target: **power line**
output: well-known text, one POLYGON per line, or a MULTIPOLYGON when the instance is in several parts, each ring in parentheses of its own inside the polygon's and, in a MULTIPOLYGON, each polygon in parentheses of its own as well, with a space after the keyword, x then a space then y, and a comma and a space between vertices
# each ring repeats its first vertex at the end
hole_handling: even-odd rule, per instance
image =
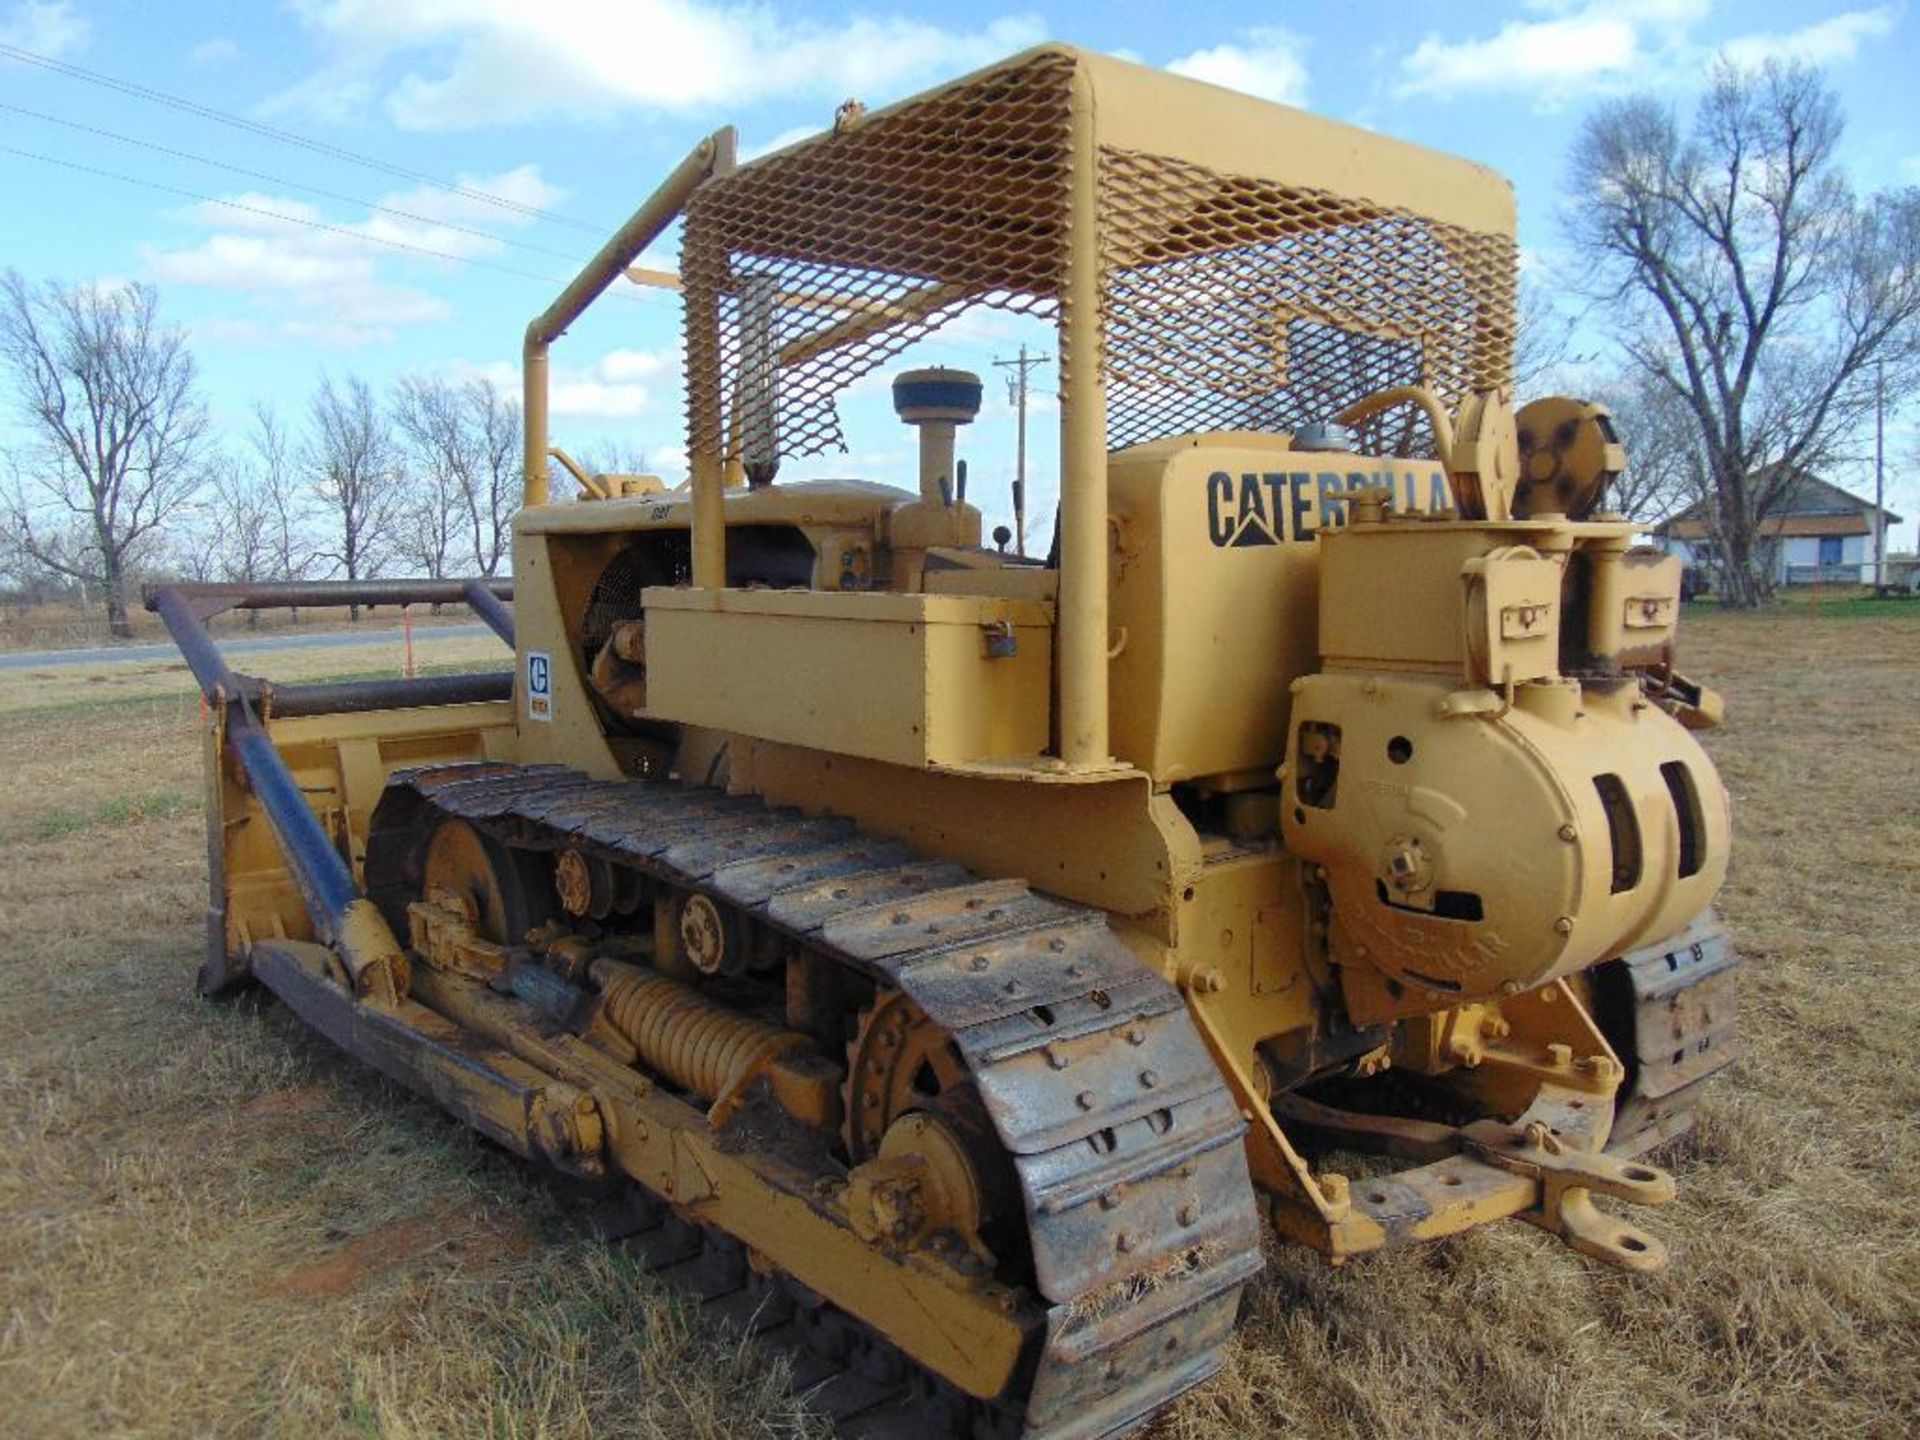
POLYGON ((10 146, 0 145, 0 152, 192 200, 430 258, 488 269, 499 273, 552 285, 565 283, 561 279, 389 238, 208 195, 178 187, 123 174, 10 146))
POLYGON ((446 181, 278 127, 253 120, 1 42, 0 55, 74 79, 334 158, 479 202, 603 236, 608 227, 568 217, 535 206, 446 181))
POLYGON ((565 260, 577 265, 583 263, 577 255, 480 229, 426 216, 185 151, 23 107, 0 102, 0 111, 13 113, 258 180, 290 189, 366 208, 370 211, 434 227, 489 240, 500 244, 565 260))

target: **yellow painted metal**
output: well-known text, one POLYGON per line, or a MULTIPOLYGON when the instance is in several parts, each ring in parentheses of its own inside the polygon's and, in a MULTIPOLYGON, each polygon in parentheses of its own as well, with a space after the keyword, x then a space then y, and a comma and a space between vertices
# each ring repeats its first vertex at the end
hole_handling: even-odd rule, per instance
MULTIPOLYGON (((1230 435, 1185 437, 1117 452, 1110 461, 1113 536, 1112 621, 1120 648, 1111 661, 1113 748, 1120 759, 1148 771, 1158 785, 1242 773, 1266 787, 1284 753, 1283 715, 1291 682, 1318 669, 1318 534, 1341 525, 1350 493, 1383 486, 1410 512, 1440 510, 1453 503, 1444 470, 1437 462, 1293 451, 1285 438, 1230 435)), ((1424 610, 1383 600, 1394 612, 1392 628, 1418 622, 1424 610)))
MULTIPOLYGON (((367 824, 391 771, 408 766, 496 758, 513 751, 513 714, 505 701, 469 705, 268 719, 269 734, 320 818, 352 859, 357 877, 364 857, 367 824)), ((242 955, 250 942, 273 938, 312 939, 313 926, 263 813, 236 767, 226 760, 215 740, 207 752, 208 843, 223 897, 220 944, 228 955, 242 955)))
POLYGON ((1029 601, 948 595, 659 589, 647 591, 649 715, 909 766, 961 766, 985 760, 1039 757, 1048 740, 1052 616, 1048 607, 1029 601))
MULTIPOLYGON (((1108 446, 1222 428, 1226 416, 1325 420, 1396 372, 1451 405, 1506 382, 1512 356, 1513 206, 1505 182, 1472 165, 1186 80, 1062 47, 1048 45, 754 162, 689 201, 682 278, 688 305, 689 450, 698 494, 746 442, 740 414, 769 405, 780 452, 804 456, 842 443, 833 398, 844 386, 974 305, 1050 317, 1060 325, 1062 474, 1055 756, 1067 767, 1100 769, 1111 762, 1110 656, 1129 642, 1110 625, 1108 446), (769 401, 759 334, 740 298, 749 284, 782 318, 777 399, 769 401), (1195 293, 1208 296, 1209 326, 1182 324, 1195 293), (1407 288, 1396 277, 1417 264, 1428 282, 1407 288), (849 231, 845 213, 868 217, 849 231)), ((704 589, 726 584, 721 559, 696 538, 693 583, 704 589)))
POLYGON ((654 1085, 634 1069, 575 1036, 539 1034, 510 1001, 473 982, 425 971, 419 981, 420 998, 467 1033, 499 1046, 535 1069, 593 1096, 606 1127, 606 1150, 613 1165, 700 1222, 715 1224, 754 1250, 777 1258, 780 1268, 823 1297, 861 1315, 912 1357, 975 1396, 996 1397, 1010 1381, 1038 1316, 1019 1306, 1013 1293, 989 1280, 966 1278, 921 1252, 889 1255, 861 1238, 846 1215, 844 1194, 824 1195, 819 1175, 783 1159, 773 1148, 738 1147, 712 1132, 704 1111, 654 1085))
POLYGON ((631 1044, 641 1064, 710 1102, 708 1122, 717 1128, 741 1105, 749 1085, 778 1071, 773 1088, 808 1124, 828 1123, 835 1086, 832 1071, 816 1066, 810 1076, 803 1070, 779 1070, 782 1055, 808 1046, 806 1037, 752 1017, 740 1015, 690 987, 643 967, 604 957, 594 962, 592 974, 605 998, 605 1019, 631 1044))
POLYGON ((1082 777, 1032 766, 963 771, 925 770, 737 736, 727 742, 726 756, 733 786, 775 804, 851 817, 864 829, 903 839, 925 854, 954 858, 988 875, 1025 876, 1039 887, 1106 910, 1165 944, 1171 939, 1179 884, 1200 865, 1200 841, 1169 795, 1157 794, 1139 771, 1113 771, 1082 777))
POLYGON ((1091 81, 1084 66, 1076 66, 1069 100, 1067 208, 1060 325, 1061 429, 1059 539, 1060 559, 1059 664, 1060 668, 1059 755, 1068 766, 1097 767, 1109 762, 1108 500, 1104 349, 1101 336, 1102 274, 1095 104, 1091 81))
POLYGON ((1729 847, 1726 797, 1697 741, 1627 678, 1564 676, 1559 672, 1566 570, 1590 550, 1615 558, 1630 526, 1535 521, 1502 525, 1390 523, 1356 526, 1322 540, 1321 633, 1326 670, 1296 682, 1291 723, 1296 745, 1313 731, 1338 732, 1337 793, 1318 801, 1304 789, 1307 762, 1296 752, 1280 806, 1288 849, 1326 868, 1348 1009, 1360 1023, 1530 990, 1682 929, 1709 905, 1725 876, 1729 847), (1456 600, 1402 616, 1386 574, 1421 594, 1455 588, 1456 600))
POLYGON ((1109 56, 1073 49, 1066 52, 1090 80, 1101 145, 1116 150, 1158 154, 1220 174, 1245 176, 1335 196, 1354 197, 1474 232, 1509 236, 1516 225, 1512 186, 1497 172, 1455 156, 1286 106, 1278 105, 1109 56))
POLYGON ((548 419, 548 353, 551 345, 607 287, 623 275, 641 252, 671 224, 696 188, 710 178, 732 172, 736 140, 732 128, 724 128, 701 142, 572 280, 552 305, 528 326, 523 345, 524 504, 529 507, 544 505, 548 498, 547 464, 550 451, 548 419))
MULTIPOLYGON (((1705 756, 1669 711, 1678 572, 1605 519, 1506 518, 1522 454, 1506 386, 1513 338, 1513 206, 1504 182, 1473 165, 1123 62, 1047 46, 732 171, 725 131, 687 161, 528 335, 528 507, 515 523, 517 670, 513 704, 273 722, 273 738, 356 864, 379 789, 397 766, 476 757, 721 785, 1092 906, 1175 987, 1248 1121, 1247 1157, 1283 1235, 1339 1259, 1520 1214, 1621 1265, 1658 1254, 1588 1204, 1592 1192, 1651 1203, 1663 1187, 1602 1158, 1625 1068, 1583 998, 1589 968, 1683 930, 1708 907, 1727 867, 1727 801, 1705 756), (941 459, 897 488, 856 480, 727 488, 726 477, 837 443, 836 395, 973 304, 1054 320, 1061 332, 1059 561, 1033 566, 979 549, 979 512, 928 493, 941 459), (683 202, 691 487, 544 505, 546 344, 683 202), (1408 1070, 1485 1118, 1416 1169, 1363 1182, 1311 1167, 1268 1098, 1304 1076, 1365 1079, 1408 1070), (618 688, 591 682, 603 646, 630 666, 618 688), (1343 417, 1354 441, 1309 438, 1305 426, 1343 417)), ((606 1162, 736 1236, 978 1396, 1015 1374, 1033 1319, 1000 1289, 887 1248, 925 1203, 966 1227, 980 1207, 959 1145, 924 1118, 889 1152, 890 1127, 847 1129, 861 1171, 827 1176, 714 1138, 715 1115, 662 1093, 631 1061, 725 1109, 757 1077, 803 1125, 841 1124, 791 1036, 648 970, 602 961, 612 1020, 582 1036, 547 1033, 478 980, 501 956, 457 935, 487 917, 488 895, 448 906, 446 886, 415 907, 416 999, 516 1061, 485 1105, 534 1076, 591 1099, 606 1162)), ((222 946, 311 934, 266 828, 216 750, 212 844, 223 878, 222 946)), ((629 951, 671 967, 676 911, 664 901, 629 951)))

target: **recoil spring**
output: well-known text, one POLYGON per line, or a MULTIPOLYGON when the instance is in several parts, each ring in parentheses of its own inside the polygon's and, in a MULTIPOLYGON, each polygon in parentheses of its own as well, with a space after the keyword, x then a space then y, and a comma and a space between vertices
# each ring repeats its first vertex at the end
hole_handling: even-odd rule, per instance
POLYGON ((605 1019, 634 1046, 642 1064, 679 1087, 711 1102, 710 1117, 717 1122, 736 1107, 744 1091, 785 1051, 807 1044, 805 1037, 761 1020, 737 1014, 688 986, 640 966, 603 956, 592 963, 589 972, 602 991, 605 1019))

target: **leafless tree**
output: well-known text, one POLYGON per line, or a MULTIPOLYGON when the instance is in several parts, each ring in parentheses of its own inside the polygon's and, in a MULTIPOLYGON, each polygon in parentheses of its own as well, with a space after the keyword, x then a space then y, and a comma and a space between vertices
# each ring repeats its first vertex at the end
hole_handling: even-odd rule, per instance
POLYGON ((139 283, 113 287, 33 285, 10 269, 0 279, 0 364, 33 442, 0 505, 0 530, 9 546, 49 570, 101 589, 112 635, 128 637, 127 590, 141 558, 161 537, 162 529, 203 484, 209 420, 198 393, 195 361, 180 330, 161 324, 154 288, 139 283))
POLYGON ((254 405, 246 443, 254 476, 263 491, 262 509, 266 534, 264 553, 267 580, 288 583, 308 577, 315 563, 315 545, 311 534, 312 498, 302 484, 293 440, 277 410, 269 402, 259 401, 254 405))
MULTIPOLYGON (((323 377, 309 402, 309 433, 301 451, 302 465, 328 516, 335 548, 316 552, 350 581, 374 576, 394 549, 394 529, 401 510, 402 489, 398 455, 387 416, 365 380, 356 376, 337 386, 330 377, 323 377)), ((358 620, 357 605, 349 613, 358 620)))
POLYGON ((519 507, 523 486, 523 431, 520 405, 491 380, 483 377, 469 381, 465 388, 465 402, 477 435, 479 460, 469 498, 469 524, 475 569, 483 575, 494 576, 509 553, 512 520, 519 507))
POLYGON ((1517 336, 1514 357, 1514 394, 1519 404, 1550 392, 1555 372, 1584 358, 1574 353, 1573 345, 1576 319, 1566 308, 1556 302, 1555 292, 1546 281, 1523 275, 1520 287, 1517 336))
POLYGON ((397 423, 408 444, 413 480, 409 514, 409 558, 437 577, 455 563, 487 576, 496 573, 509 548, 511 520, 518 502, 521 435, 519 410, 490 379, 478 378, 459 384, 442 379, 414 376, 402 379, 394 406, 397 423))
POLYGON ((1766 522, 1807 474, 1831 462, 1872 404, 1868 376, 1877 360, 1885 364, 1890 388, 1904 394, 1920 376, 1920 191, 1911 188, 1856 198, 1835 162, 1843 117, 1818 71, 1770 63, 1756 71, 1720 66, 1686 131, 1670 108, 1644 97, 1605 104, 1587 120, 1572 156, 1578 194, 1569 224, 1630 361, 1682 402, 1698 436, 1710 502, 1701 507, 1732 605, 1751 606, 1770 598, 1772 575, 1764 562, 1766 522))
POLYGON ((408 465, 394 523, 394 552, 410 574, 435 579, 445 578, 457 562, 456 551, 463 511, 462 492, 455 477, 436 465, 417 460, 408 465))
MULTIPOLYGON (((179 562, 186 572, 224 581, 285 582, 303 578, 314 565, 314 544, 308 529, 311 506, 299 476, 292 441, 275 408, 262 401, 254 406, 251 423, 238 456, 225 455, 215 464, 200 508, 203 524, 179 562)), ((249 624, 257 623, 259 611, 249 612, 249 624)))

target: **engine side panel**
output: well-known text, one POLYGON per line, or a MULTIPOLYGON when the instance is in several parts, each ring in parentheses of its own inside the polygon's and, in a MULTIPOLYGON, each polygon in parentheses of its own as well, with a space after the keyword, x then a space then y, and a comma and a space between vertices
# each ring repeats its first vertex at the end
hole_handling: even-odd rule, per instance
POLYGON ((1149 772, 1157 785, 1254 771, 1264 784, 1282 757, 1289 685, 1317 668, 1319 533, 1343 526, 1350 491, 1385 486, 1403 508, 1424 511, 1453 503, 1444 474, 1435 462, 1289 451, 1284 437, 1243 435, 1195 436, 1122 450, 1111 462, 1110 497, 1117 548, 1111 564, 1111 620, 1118 649, 1111 666, 1111 739, 1116 756, 1149 772))

